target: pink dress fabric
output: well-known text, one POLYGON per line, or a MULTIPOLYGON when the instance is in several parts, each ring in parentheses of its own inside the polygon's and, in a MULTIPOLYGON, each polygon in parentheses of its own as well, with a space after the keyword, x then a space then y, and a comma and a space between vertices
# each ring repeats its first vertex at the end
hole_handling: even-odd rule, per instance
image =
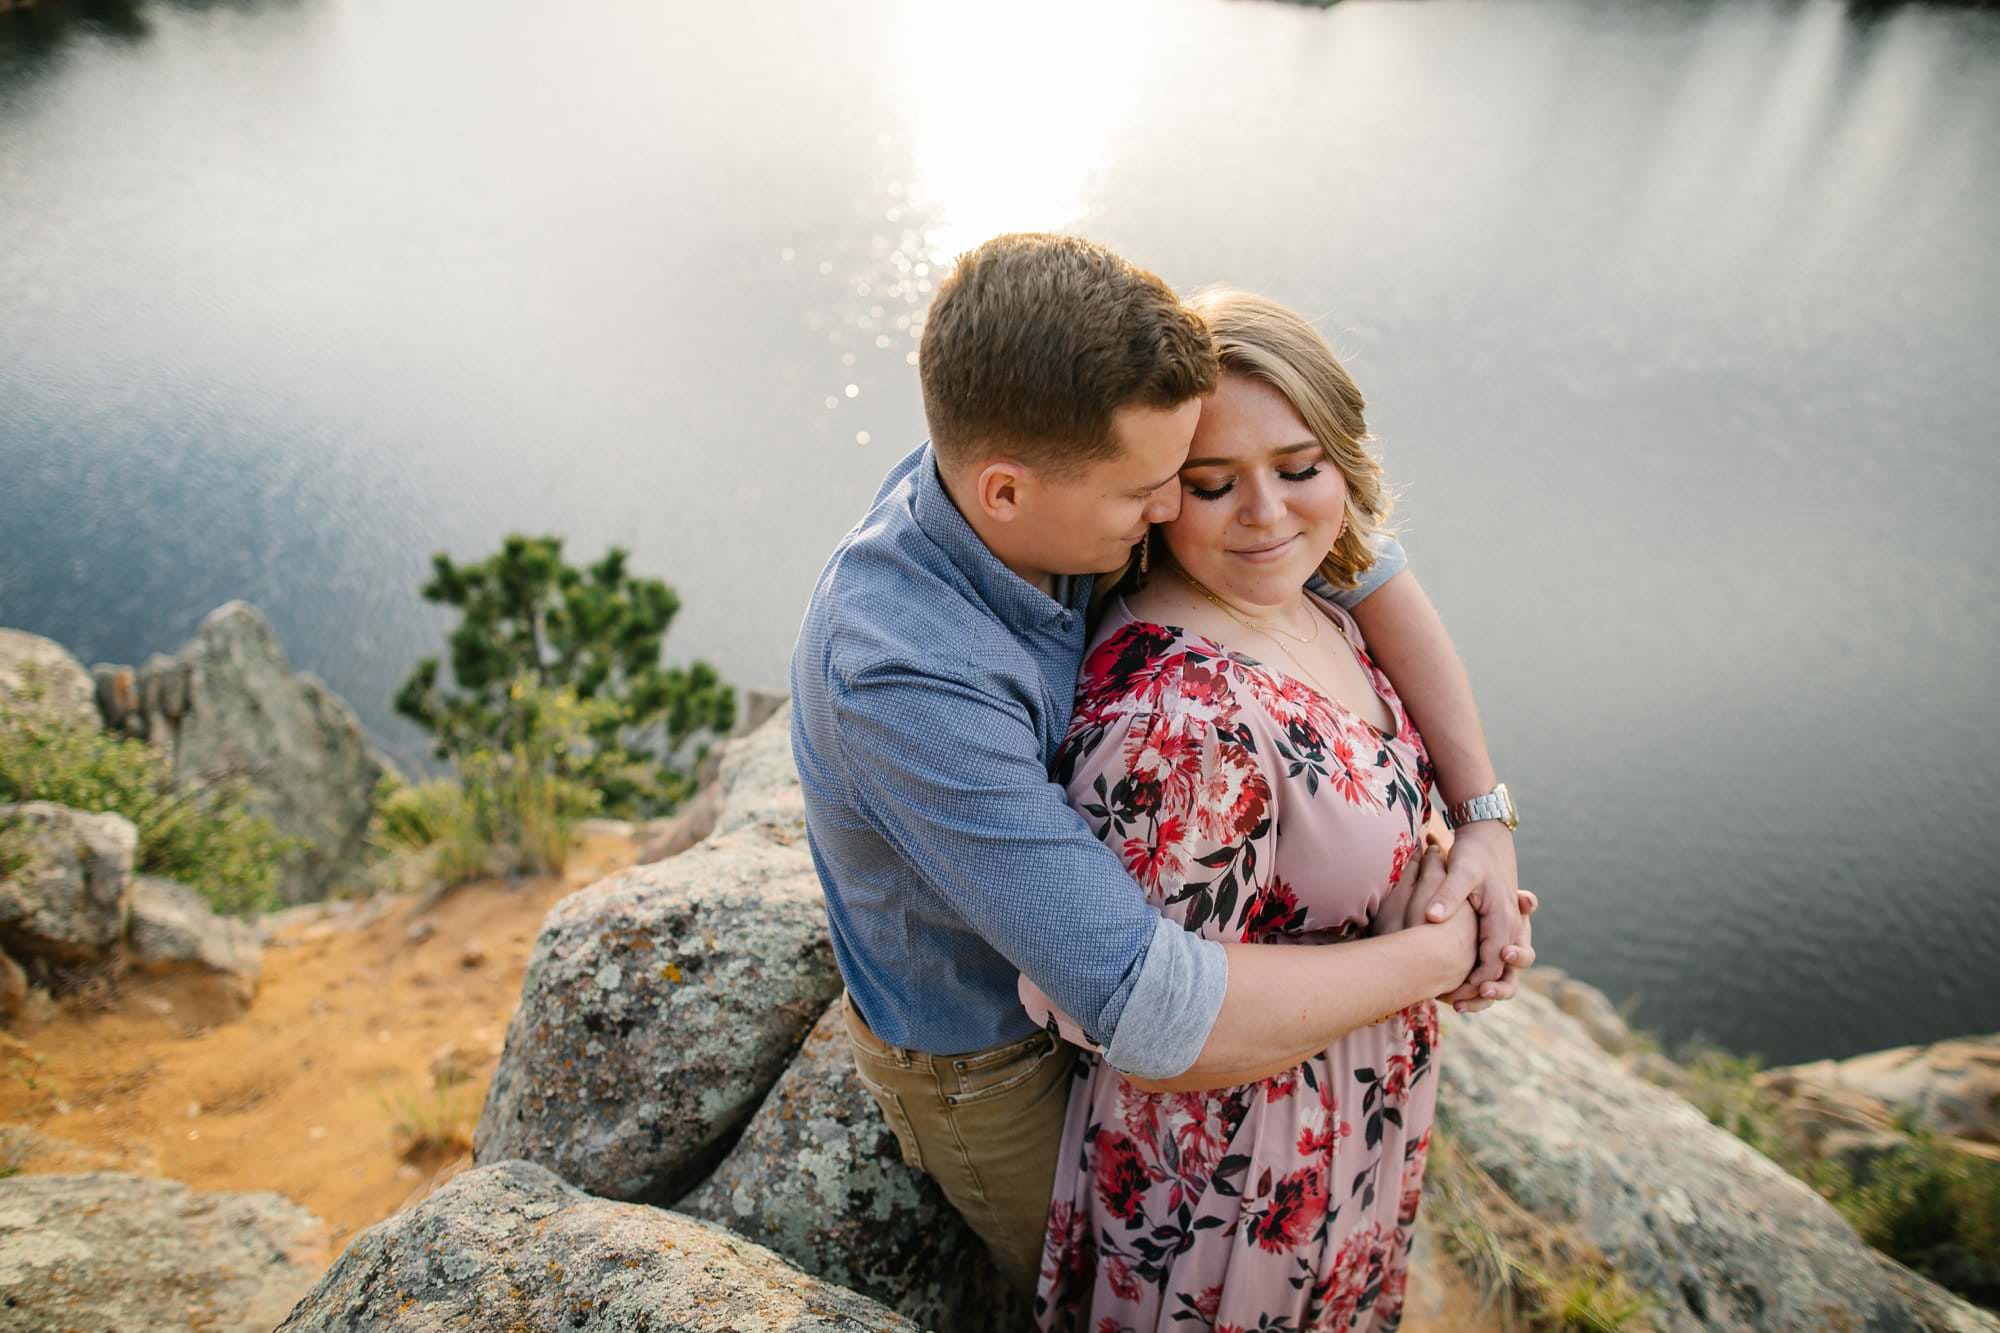
MULTIPOLYGON (((1222 1091, 1160 1094, 1132 1088, 1072 1021, 1024 977, 1020 992, 1028 1013, 1086 1051, 1073 1082, 1054 1183, 1036 1305, 1038 1329, 1107 1333, 1397 1329, 1435 1105, 1437 1016, 1432 1000, 1353 1032, 1286 1074, 1222 1091)), ((1332 945, 1360 936, 1413 859, 1429 809, 1431 767, 1417 731, 1344 610, 1319 601, 1396 719, 1389 737, 1301 680, 1179 628, 1137 621, 1122 601, 1114 603, 1082 669, 1076 712, 1055 769, 1072 802, 1168 917, 1214 940, 1332 945)))

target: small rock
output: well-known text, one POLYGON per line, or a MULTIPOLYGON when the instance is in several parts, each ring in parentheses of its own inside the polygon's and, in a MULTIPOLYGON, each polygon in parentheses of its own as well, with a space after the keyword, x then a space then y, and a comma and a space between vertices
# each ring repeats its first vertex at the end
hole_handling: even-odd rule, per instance
POLYGON ((460 955, 461 966, 468 969, 477 968, 485 962, 487 957, 484 947, 476 940, 470 940, 464 946, 460 955))
POLYGON ((413 945, 422 944, 431 938, 437 932, 434 923, 426 919, 420 919, 409 926, 405 933, 406 941, 413 945))

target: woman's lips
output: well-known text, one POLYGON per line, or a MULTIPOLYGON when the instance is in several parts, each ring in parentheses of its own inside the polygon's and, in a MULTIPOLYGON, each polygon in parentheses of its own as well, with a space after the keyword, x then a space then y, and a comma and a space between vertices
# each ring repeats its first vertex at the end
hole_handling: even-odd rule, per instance
POLYGON ((1292 542, 1296 540, 1296 535, 1269 545, 1254 548, 1231 550, 1230 554, 1255 563, 1269 562, 1283 556, 1292 542))

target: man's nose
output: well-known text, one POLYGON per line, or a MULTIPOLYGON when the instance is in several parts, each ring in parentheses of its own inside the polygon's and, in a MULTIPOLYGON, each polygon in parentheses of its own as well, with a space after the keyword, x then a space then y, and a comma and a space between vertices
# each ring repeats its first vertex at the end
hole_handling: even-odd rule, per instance
POLYGON ((1181 488, 1176 480, 1155 492, 1149 499, 1144 511, 1146 521, 1150 524, 1169 523, 1178 518, 1182 502, 1181 488))

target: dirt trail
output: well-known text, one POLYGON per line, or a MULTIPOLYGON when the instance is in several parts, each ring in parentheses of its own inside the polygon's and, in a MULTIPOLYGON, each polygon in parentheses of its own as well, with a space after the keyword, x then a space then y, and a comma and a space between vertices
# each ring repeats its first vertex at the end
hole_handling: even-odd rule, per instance
POLYGON ((394 899, 373 923, 356 930, 331 921, 287 926, 265 952, 261 990, 242 1019, 201 1027, 202 997, 184 985, 127 979, 109 1012, 59 1015, 47 1023, 0 1036, 0 1125, 24 1126, 87 1151, 56 1149, 31 1138, 23 1172, 56 1172, 119 1167, 178 1179, 197 1189, 277 1190, 330 1223, 336 1252, 353 1233, 393 1213, 405 1199, 457 1165, 463 1150, 446 1146, 406 1155, 398 1120, 415 1120, 470 1136, 494 1068, 541 919, 561 897, 632 861, 633 848, 622 838, 586 839, 561 878, 467 884, 417 916, 415 898, 394 899), (462 1067, 466 1080, 440 1093, 432 1067, 439 1058, 462 1067))

